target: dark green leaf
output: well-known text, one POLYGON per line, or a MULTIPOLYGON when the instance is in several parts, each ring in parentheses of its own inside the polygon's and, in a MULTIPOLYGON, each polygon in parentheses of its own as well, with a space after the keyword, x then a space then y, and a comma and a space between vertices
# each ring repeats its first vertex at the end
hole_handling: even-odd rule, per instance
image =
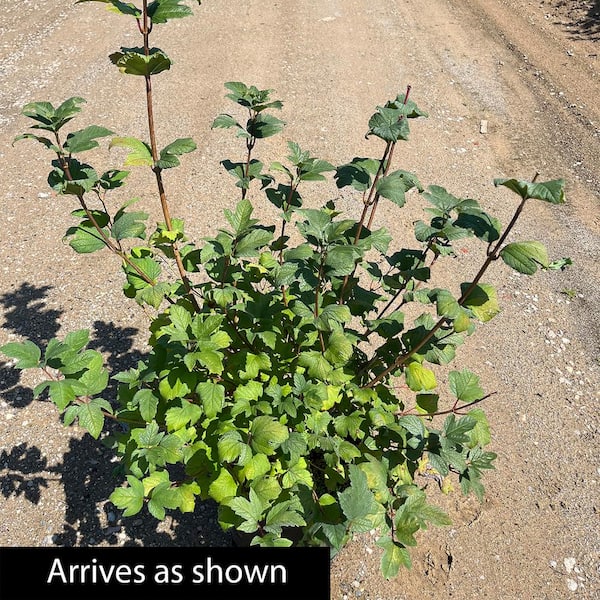
POLYGON ((93 125, 83 129, 69 134, 63 147, 67 153, 72 154, 83 152, 100 146, 96 140, 99 138, 106 137, 113 134, 113 132, 103 127, 93 125))
POLYGON ((494 186, 503 186, 508 188, 520 196, 524 199, 532 198, 541 200, 555 204, 561 204, 565 202, 564 179, 555 180, 539 183, 534 183, 521 180, 514 179, 494 179, 494 186))

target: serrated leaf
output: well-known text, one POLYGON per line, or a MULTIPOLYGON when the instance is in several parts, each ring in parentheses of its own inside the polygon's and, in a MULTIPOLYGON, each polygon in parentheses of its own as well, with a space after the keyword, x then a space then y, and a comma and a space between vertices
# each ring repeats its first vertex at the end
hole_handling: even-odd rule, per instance
POLYGON ((132 400, 132 402, 137 404, 143 419, 148 422, 153 420, 156 415, 159 400, 155 395, 153 391, 147 388, 144 388, 137 391, 132 400))
POLYGON ((485 412, 481 409, 475 409, 468 411, 467 415, 476 420, 476 425, 470 430, 469 435, 470 441, 468 445, 471 449, 479 446, 483 447, 490 443, 491 439, 491 435, 488 421, 485 412))
POLYGON ((171 143, 161 150, 159 159, 157 163, 157 166, 163 169, 179 166, 180 162, 177 156, 191 152, 197 148, 195 143, 192 138, 181 138, 171 143))
POLYGON ((545 247, 542 243, 535 241, 528 241, 526 242, 515 242, 507 245, 500 251, 500 256, 506 264, 518 272, 529 275, 534 274, 539 266, 547 269, 549 265, 549 260, 547 251, 545 247))
POLYGON ((480 378, 475 374, 465 369, 461 371, 453 371, 449 373, 449 386, 451 391, 457 399, 466 403, 480 399, 484 396, 484 392, 479 383, 480 378))
POLYGON ((343 366, 352 358, 353 352, 353 346, 349 338, 341 331, 335 330, 329 337, 326 350, 324 355, 328 362, 332 364, 335 367, 343 366))
MULTIPOLYGON (((500 311, 500 307, 498 301, 496 288, 488 284, 480 283, 463 299, 462 305, 470 310, 474 314, 476 318, 483 322, 487 322, 497 315, 500 311)), ((468 282, 461 284, 461 290, 464 295, 470 286, 468 282)))
POLYGON ((261 477, 271 470, 271 465, 268 458, 265 454, 257 454, 252 456, 249 460, 245 462, 240 474, 245 479, 248 481, 252 481, 261 477))
POLYGON ((339 502, 344 514, 348 520, 351 531, 358 533, 363 533, 370 530, 374 524, 372 518, 378 511, 378 506, 373 493, 369 488, 366 475, 360 468, 355 465, 351 465, 349 469, 350 471, 350 486, 345 490, 338 494, 339 502))
POLYGON ((118 488, 110 495, 109 500, 118 508, 124 510, 123 516, 127 517, 135 515, 142 509, 144 502, 144 487, 141 481, 130 475, 126 477, 129 485, 130 486, 118 488))
MULTIPOLYGON (((181 0, 155 0, 148 5, 148 12, 153 24, 163 24, 169 21, 169 20, 183 18, 192 15, 192 10, 187 6, 181 4, 181 0)), ((198 4, 200 4, 202 0, 197 0, 198 4)))
POLYGON ((202 382, 197 386, 196 390, 200 397, 206 416, 211 419, 216 417, 220 413, 223 408, 225 400, 225 390, 224 386, 209 381, 207 382, 202 382))
POLYGON ((165 416, 166 424, 169 431, 176 431, 189 425, 193 425, 202 417, 202 410, 198 405, 182 399, 182 405, 179 407, 173 407, 168 409, 165 416))
POLYGON ((255 119, 248 121, 247 130, 249 134, 258 139, 266 138, 275 135, 283 130, 285 123, 279 119, 271 115, 265 114, 259 114, 255 119))
POLYGON ((99 405, 92 400, 92 401, 84 403, 80 406, 77 414, 80 426, 87 430, 96 440, 99 436, 104 426, 104 415, 99 405))
POLYGON ((41 351, 39 347, 29 340, 22 342, 11 342, 0 347, 0 351, 11 358, 17 359, 16 368, 23 369, 38 367, 40 363, 41 355, 41 351))
POLYGON ((251 440, 251 445, 254 451, 268 455, 272 455, 281 444, 289 438, 289 431, 286 426, 273 418, 265 415, 255 417, 250 428, 251 440))
POLYGON ((144 221, 148 218, 148 214, 144 212, 121 212, 115 220, 111 229, 111 236, 118 241, 128 238, 134 238, 145 239, 145 233, 146 227, 144 221))
POLYGON ((273 232, 267 229, 256 228, 243 235, 240 239, 238 239, 235 245, 234 255, 237 257, 250 257, 259 255, 259 250, 270 243, 273 238, 273 232))

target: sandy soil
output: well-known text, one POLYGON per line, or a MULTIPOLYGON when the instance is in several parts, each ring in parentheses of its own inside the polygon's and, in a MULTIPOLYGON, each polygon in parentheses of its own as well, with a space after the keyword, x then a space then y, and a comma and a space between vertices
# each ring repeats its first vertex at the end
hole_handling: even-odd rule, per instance
MULTIPOLYGON (((492 188, 496 176, 567 178, 568 205, 558 208, 540 205, 526 215, 515 233, 522 239, 543 239, 554 257, 571 256, 575 266, 564 273, 543 273, 532 279, 512 275, 498 265, 491 277, 499 287, 504 312, 480 330, 458 357, 458 365, 477 369, 489 391, 497 391, 486 406, 493 429, 497 468, 488 478, 484 504, 455 495, 440 500, 453 517, 453 527, 424 532, 413 555, 414 569, 387 583, 378 574, 379 553, 370 534, 356 539, 332 563, 332 598, 375 600, 489 598, 494 600, 600 598, 600 529, 599 525, 600 283, 600 102, 600 5, 597 1, 419 0, 304 0, 300 2, 207 0, 194 17, 158 30, 155 42, 177 60, 174 69, 156 80, 157 116, 164 141, 193 134, 200 149, 167 178, 175 214, 185 216, 191 236, 204 236, 221 218, 221 208, 231 205, 236 195, 218 160, 240 153, 227 134, 209 131, 213 117, 227 108, 222 83, 234 80, 276 89, 285 104, 282 116, 288 124, 283 136, 261 146, 264 161, 279 158, 289 138, 338 165, 354 156, 380 152, 362 137, 373 108, 412 84, 414 100, 431 115, 413 126, 412 142, 403 147, 400 167, 416 172, 425 184, 439 183, 458 195, 477 197, 506 223, 516 202, 510 194, 492 188), (487 134, 480 133, 481 121, 487 121, 487 134)), ((47 0, 3 0, 0 16, 0 229, 3 235, 0 247, 0 343, 26 337, 42 344, 55 335, 86 326, 112 368, 123 367, 132 351, 143 351, 145 319, 135 305, 120 301, 120 277, 114 261, 76 256, 61 242, 74 206, 50 193, 45 182, 47 157, 26 141, 11 147, 12 138, 27 127, 19 108, 33 99, 59 102, 75 94, 89 100, 80 124, 98 123, 126 135, 144 136, 139 80, 121 77, 105 57, 135 40, 135 32, 123 32, 127 21, 94 4, 83 5, 47 0)), ((28 386, 37 381, 34 376, 22 377, 9 364, 0 366, 0 545, 222 545, 230 542, 217 528, 212 505, 200 506, 195 515, 158 524, 149 516, 123 520, 106 500, 113 486, 109 453, 76 429, 63 429, 51 404, 34 401, 28 386)), ((401 214, 383 209, 377 217, 400 238, 407 230, 401 214)), ((150 212, 155 204, 149 181, 136 173, 133 184, 150 212)), ((108 165, 116 158, 103 149, 94 157, 108 165)))

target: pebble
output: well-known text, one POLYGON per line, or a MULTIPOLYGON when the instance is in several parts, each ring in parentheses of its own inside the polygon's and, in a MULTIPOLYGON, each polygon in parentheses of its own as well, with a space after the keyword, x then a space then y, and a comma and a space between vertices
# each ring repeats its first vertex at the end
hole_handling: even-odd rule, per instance
POLYGON ((567 573, 571 573, 573 570, 576 564, 576 559, 573 557, 568 557, 564 559, 564 565, 567 572, 567 573))
POLYGON ((567 586, 570 591, 575 592, 578 588, 578 584, 572 579, 568 578, 567 581, 567 586))
POLYGON ((38 194, 38 198, 41 199, 46 199, 50 197, 50 195, 49 193, 41 192, 39 193, 38 194))

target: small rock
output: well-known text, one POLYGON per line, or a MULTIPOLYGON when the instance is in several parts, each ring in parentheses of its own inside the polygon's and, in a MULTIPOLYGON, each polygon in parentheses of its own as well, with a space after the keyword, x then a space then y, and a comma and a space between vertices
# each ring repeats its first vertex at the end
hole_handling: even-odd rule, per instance
POLYGON ((116 516, 114 512, 110 511, 107 515, 107 518, 109 522, 115 522, 116 520, 116 516))
POLYGON ((575 592, 578 588, 578 583, 573 580, 569 578, 568 580, 567 578, 567 586, 570 591, 575 592))
POLYGON ((480 134, 487 134, 488 132, 488 121, 486 120, 481 120, 480 123, 480 129, 479 127, 480 134))
POLYGON ((49 193, 41 192, 39 193, 38 194, 38 198, 41 199, 46 199, 50 197, 50 195, 49 193))
POLYGON ((568 557, 564 559, 564 565, 567 572, 567 573, 571 573, 573 570, 576 564, 576 559, 573 557, 568 557))

